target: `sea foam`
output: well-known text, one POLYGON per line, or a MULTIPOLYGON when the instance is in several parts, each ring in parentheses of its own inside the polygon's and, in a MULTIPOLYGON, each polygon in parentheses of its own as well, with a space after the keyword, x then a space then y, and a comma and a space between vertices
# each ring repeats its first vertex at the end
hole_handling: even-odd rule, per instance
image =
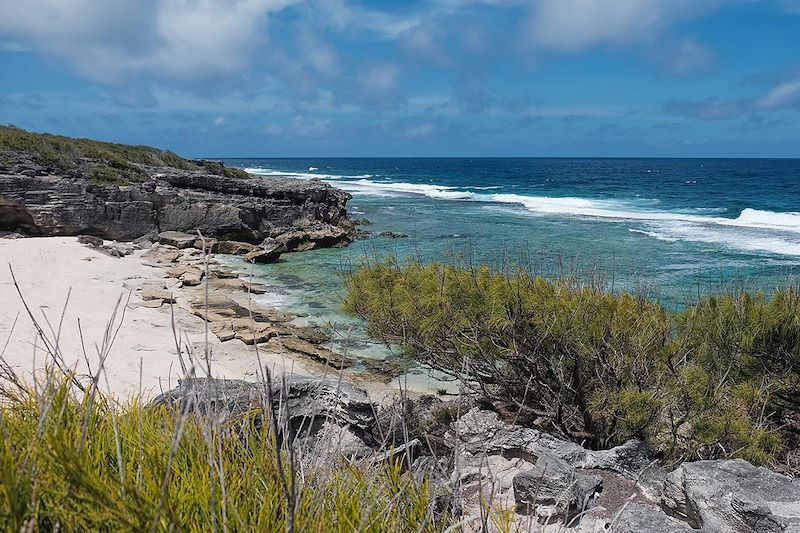
POLYGON ((265 176, 281 176, 305 179, 319 178, 350 192, 375 196, 417 196, 440 200, 475 202, 491 205, 523 208, 521 212, 533 215, 541 215, 604 219, 612 221, 634 221, 644 226, 629 231, 668 242, 687 241, 720 244, 730 248, 746 251, 762 251, 786 255, 800 255, 800 212, 776 212, 746 208, 734 219, 711 215, 722 208, 694 208, 672 211, 653 209, 654 201, 626 201, 572 197, 554 197, 499 193, 480 193, 471 191, 492 189, 497 186, 475 187, 456 187, 430 183, 426 184, 374 180, 374 175, 367 174, 351 176, 328 174, 278 171, 260 168, 247 168, 248 172, 265 176))

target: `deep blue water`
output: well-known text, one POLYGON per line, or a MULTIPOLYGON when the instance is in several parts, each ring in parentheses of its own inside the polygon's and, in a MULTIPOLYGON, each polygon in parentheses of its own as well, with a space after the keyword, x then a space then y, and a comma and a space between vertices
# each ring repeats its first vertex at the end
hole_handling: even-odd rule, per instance
POLYGON ((271 303, 312 315, 311 320, 329 320, 341 327, 353 323, 338 313, 342 270, 366 257, 390 253, 416 256, 426 260, 452 260, 456 257, 499 265, 517 262, 544 273, 575 272, 585 276, 598 269, 615 289, 646 289, 670 306, 678 307, 696 299, 697 295, 742 287, 770 292, 800 270, 800 160, 652 159, 472 159, 432 158, 369 159, 241 159, 225 161, 267 178, 278 174, 305 178, 318 177, 352 193, 349 210, 355 218, 368 218, 372 225, 365 227, 376 235, 383 231, 407 233, 410 239, 375 238, 355 243, 344 250, 324 250, 285 255, 281 263, 260 267, 258 274, 274 287, 271 303))

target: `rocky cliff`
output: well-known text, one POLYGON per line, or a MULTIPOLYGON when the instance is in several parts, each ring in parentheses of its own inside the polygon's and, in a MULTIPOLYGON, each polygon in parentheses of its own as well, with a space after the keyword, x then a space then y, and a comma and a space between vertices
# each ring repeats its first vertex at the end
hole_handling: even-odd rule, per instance
POLYGON ((276 178, 267 180, 251 177, 240 171, 212 162, 186 160, 169 153, 143 147, 131 147, 33 134, 12 129, 34 141, 21 146, 16 136, 0 135, 0 231, 18 231, 34 236, 86 234, 113 240, 132 240, 147 234, 174 230, 194 233, 199 229, 204 235, 221 239, 259 243, 268 238, 282 237, 297 249, 340 245, 349 241, 353 226, 346 212, 347 193, 318 181, 276 178), (95 146, 109 147, 116 152, 101 152, 95 146), (148 149, 147 157, 137 155, 148 149), (87 148, 82 143, 94 143, 87 148))

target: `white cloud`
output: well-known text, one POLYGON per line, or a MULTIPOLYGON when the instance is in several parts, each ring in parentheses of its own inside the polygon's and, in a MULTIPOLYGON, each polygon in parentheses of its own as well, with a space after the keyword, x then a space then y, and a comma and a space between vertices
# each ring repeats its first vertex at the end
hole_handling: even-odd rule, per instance
POLYGON ((800 79, 788 81, 779 84, 772 89, 765 95, 760 98, 756 101, 756 107, 763 109, 774 109, 786 107, 796 103, 800 104, 800 79))
POLYGON ((684 75, 699 72, 708 71, 714 63, 715 59, 715 54, 710 50, 693 39, 686 38, 678 41, 668 42, 656 53, 656 57, 659 63, 663 65, 668 72, 679 75, 684 75))
POLYGON ((673 21, 713 8, 724 0, 535 0, 526 27, 526 40, 542 48, 568 52, 573 52, 590 46, 624 44, 651 39, 673 21))
POLYGON ((222 126, 226 123, 226 119, 222 116, 218 116, 213 122, 214 125, 217 126, 222 126))
POLYGON ((23 4, 16 0, 0 0, 0 33, 23 45, 59 57, 81 74, 101 82, 120 84, 141 73, 155 78, 177 81, 211 80, 241 72, 250 62, 258 45, 264 41, 267 15, 291 4, 296 0, 29 0, 23 4))
POLYGON ((345 0, 316 0, 316 7, 320 21, 324 24, 344 32, 351 32, 355 29, 367 30, 384 38, 393 39, 418 24, 420 19, 417 15, 411 15, 406 17, 393 15, 352 5, 345 0))
POLYGON ((358 84, 366 91, 372 93, 388 94, 394 92, 397 86, 398 73, 398 69, 394 64, 377 66, 360 73, 357 77, 358 84))
POLYGON ((330 119, 308 119, 302 116, 296 116, 291 122, 288 129, 291 134, 300 137, 322 137, 328 134, 331 130, 332 125, 330 119))

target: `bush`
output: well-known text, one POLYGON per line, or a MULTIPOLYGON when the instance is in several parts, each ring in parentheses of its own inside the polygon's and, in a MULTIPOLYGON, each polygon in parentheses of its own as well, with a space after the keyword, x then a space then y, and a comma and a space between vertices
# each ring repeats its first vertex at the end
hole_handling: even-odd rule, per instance
POLYGON ((520 271, 507 276, 487 268, 460 268, 435 263, 426 266, 412 261, 402 266, 392 259, 366 266, 347 277, 345 309, 366 319, 370 332, 403 347, 417 360, 457 377, 502 409, 567 437, 599 448, 619 444, 632 437, 642 438, 670 458, 742 457, 762 464, 776 458, 785 440, 777 428, 800 411, 797 392, 800 342, 800 296, 796 290, 780 291, 772 299, 744 294, 707 299, 678 314, 669 314, 661 305, 642 296, 625 293, 613 294, 597 283, 583 284, 571 277, 548 280, 520 271))
MULTIPOLYGON (((247 417, 223 426, 193 417, 183 419, 164 408, 144 408, 135 400, 121 407, 104 398, 72 397, 68 379, 5 397, 0 409, 0 528, 4 531, 209 531, 286 531, 288 509, 278 462, 287 455, 277 455, 273 435, 247 417)), ((350 466, 304 470, 298 478, 294 531, 437 531, 429 515, 427 485, 418 485, 396 465, 350 466)))
POLYGON ((193 171, 203 170, 209 173, 226 177, 242 179, 252 177, 243 170, 229 168, 217 162, 195 162, 180 157, 172 152, 146 146, 118 144, 46 134, 33 133, 11 126, 0 126, 0 154, 4 161, 14 161, 14 154, 20 154, 53 171, 60 172, 78 171, 98 184, 122 185, 140 182, 149 179, 149 175, 142 165, 157 167, 167 167, 193 171))

